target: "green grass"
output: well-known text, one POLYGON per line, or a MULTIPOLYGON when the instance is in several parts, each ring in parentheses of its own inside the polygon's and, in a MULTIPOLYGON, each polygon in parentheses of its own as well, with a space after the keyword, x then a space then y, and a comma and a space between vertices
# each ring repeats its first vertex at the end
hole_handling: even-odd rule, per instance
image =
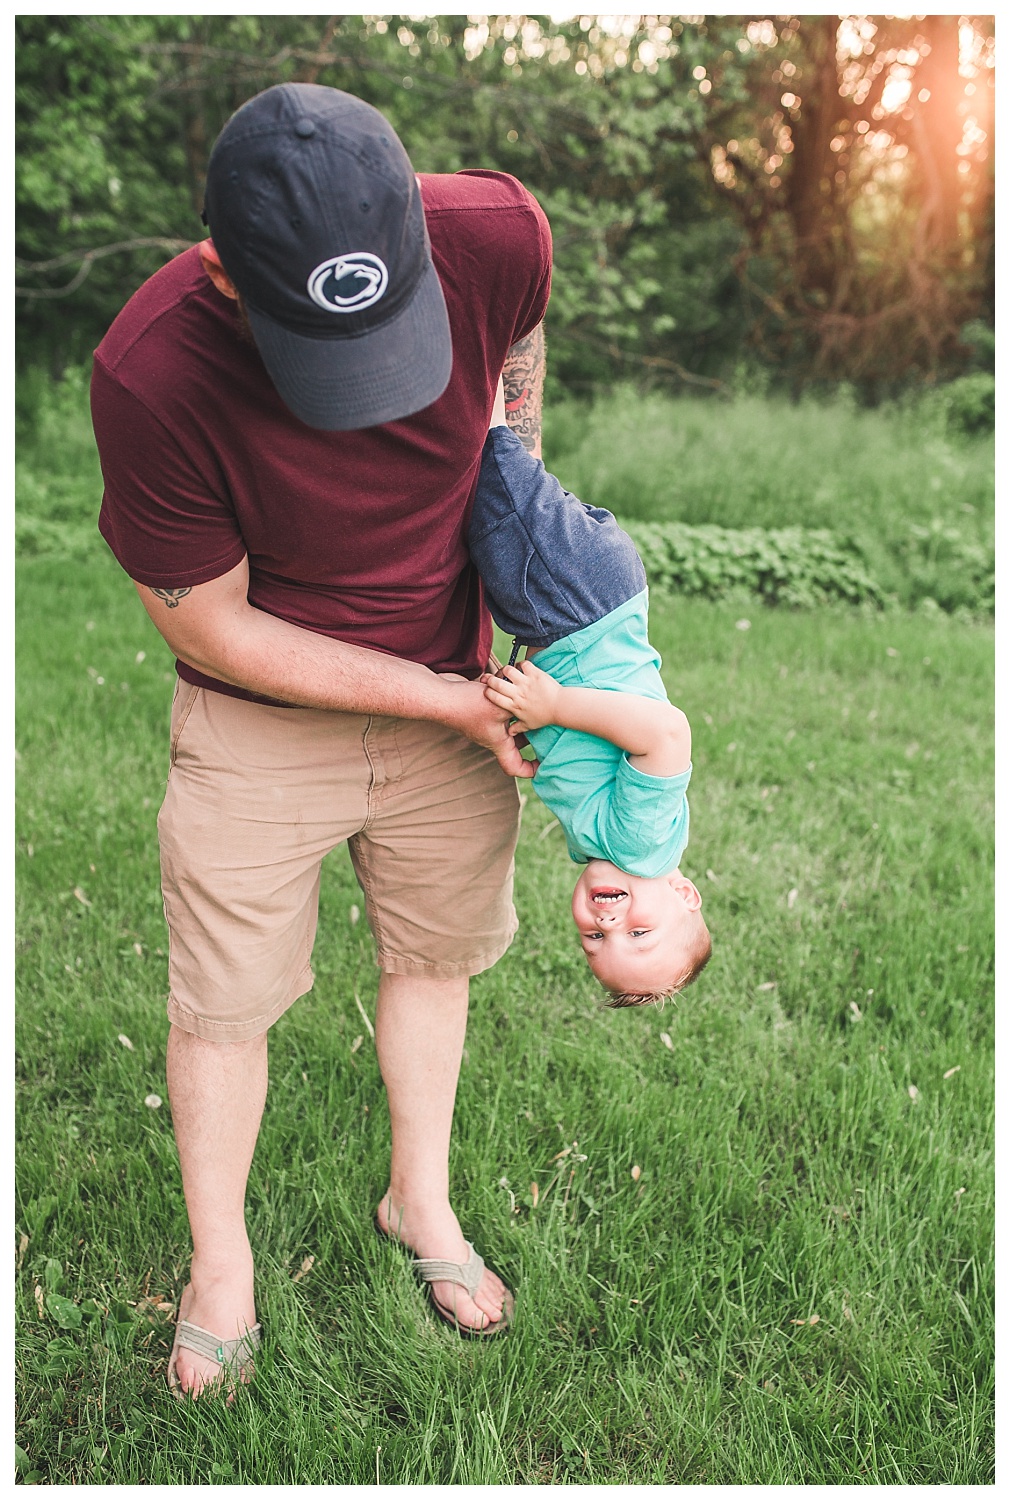
MULTIPOLYGON (((349 916, 360 899, 344 852, 326 861, 314 989, 273 1030, 269 1103, 250 1184, 249 1223, 259 1259, 258 1307, 269 1334, 254 1384, 233 1406, 173 1403, 163 1385, 173 1304, 186 1277, 188 1241, 164 1081, 166 942, 158 884, 155 820, 166 773, 171 659, 112 560, 81 534, 80 552, 24 560, 20 573, 17 1428, 22 1478, 61 1484, 639 1483, 976 1484, 993 1483, 992 860, 991 633, 984 627, 908 614, 754 611, 695 601, 656 610, 653 629, 671 691, 695 726, 692 839, 685 866, 703 890, 716 953, 701 980, 663 1013, 605 1011, 569 933, 566 905, 574 873, 543 806, 527 800, 518 863, 519 936, 505 959, 475 983, 454 1134, 453 1189, 464 1230, 519 1292, 516 1327, 490 1345, 461 1344, 433 1319, 395 1254, 371 1233, 370 1212, 386 1182, 388 1124, 374 1050, 353 996, 371 1010, 377 982, 368 935, 349 916)), ((43 484, 95 484, 57 451, 43 484)))

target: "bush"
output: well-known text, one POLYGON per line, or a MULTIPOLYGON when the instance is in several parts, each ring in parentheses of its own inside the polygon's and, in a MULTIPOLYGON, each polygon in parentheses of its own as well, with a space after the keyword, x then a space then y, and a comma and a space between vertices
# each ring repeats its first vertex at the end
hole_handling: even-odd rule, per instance
POLYGON ((949 432, 971 435, 995 430, 995 378, 990 374, 979 372, 963 376, 939 388, 937 396, 949 432))
POLYGON ((855 547, 825 530, 811 530, 797 527, 775 530, 761 528, 731 529, 713 525, 691 526, 674 522, 665 524, 633 523, 627 527, 641 554, 651 588, 673 595, 692 595, 716 599, 734 595, 750 595, 765 603, 804 607, 830 602, 884 604, 883 593, 870 577, 855 547))

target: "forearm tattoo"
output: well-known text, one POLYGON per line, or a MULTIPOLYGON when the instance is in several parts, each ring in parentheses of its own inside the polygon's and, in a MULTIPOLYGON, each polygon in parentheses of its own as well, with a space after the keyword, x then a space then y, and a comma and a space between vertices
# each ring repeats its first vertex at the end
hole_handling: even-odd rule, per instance
POLYGON ((545 340, 542 323, 526 337, 512 346, 507 354, 503 375, 507 424, 518 436, 527 450, 539 456, 542 436, 542 412, 545 365, 545 340))
POLYGON ((169 609, 176 608, 180 600, 192 591, 191 587, 186 587, 170 589, 156 587, 151 589, 152 593, 163 601, 169 609))

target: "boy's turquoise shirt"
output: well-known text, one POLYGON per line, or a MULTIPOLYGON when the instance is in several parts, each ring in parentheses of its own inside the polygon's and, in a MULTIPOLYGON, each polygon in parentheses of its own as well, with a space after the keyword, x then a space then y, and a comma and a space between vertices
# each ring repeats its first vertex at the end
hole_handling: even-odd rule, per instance
MULTIPOLYGON (((540 764, 532 785, 564 829, 571 858, 578 863, 601 857, 628 873, 653 878, 676 869, 688 841, 689 812, 686 794, 692 768, 675 777, 656 777, 633 768, 626 753, 609 742, 581 731, 549 726, 528 733, 540 764)), ((648 640, 648 593, 646 589, 595 623, 536 653, 535 664, 564 686, 584 687, 633 693, 650 699, 668 699, 659 670, 661 659, 648 640)))

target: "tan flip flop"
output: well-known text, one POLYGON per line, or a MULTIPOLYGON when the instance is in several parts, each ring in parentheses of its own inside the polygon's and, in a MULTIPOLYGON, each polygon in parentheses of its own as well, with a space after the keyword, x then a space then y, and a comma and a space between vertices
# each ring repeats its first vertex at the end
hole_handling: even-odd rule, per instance
MULTIPOLYGON (((458 1321, 452 1309, 445 1306, 435 1298, 431 1283, 450 1282, 462 1286, 473 1299, 477 1294, 485 1268, 485 1262, 471 1243, 467 1241, 468 1261, 462 1264, 436 1258, 411 1256, 406 1246, 401 1246, 408 1254, 411 1267, 424 1286, 435 1314, 464 1337, 487 1338, 503 1332, 509 1327, 514 1315, 514 1296, 507 1288, 501 1318, 495 1322, 489 1322, 482 1328, 471 1327, 458 1321)), ((400 1244, 385 1232, 376 1218, 374 1227, 382 1239, 396 1244, 400 1244)))
POLYGON ((172 1394, 178 1399, 195 1399, 182 1389, 177 1375, 177 1361, 179 1348, 186 1348, 206 1358, 216 1361, 221 1367, 221 1376, 208 1384, 212 1391, 225 1386, 230 1397, 238 1384, 246 1382, 253 1372, 253 1358, 262 1341, 262 1325, 258 1323, 235 1340, 223 1340, 194 1324, 180 1318, 176 1325, 174 1341, 167 1368, 167 1381, 172 1394))

